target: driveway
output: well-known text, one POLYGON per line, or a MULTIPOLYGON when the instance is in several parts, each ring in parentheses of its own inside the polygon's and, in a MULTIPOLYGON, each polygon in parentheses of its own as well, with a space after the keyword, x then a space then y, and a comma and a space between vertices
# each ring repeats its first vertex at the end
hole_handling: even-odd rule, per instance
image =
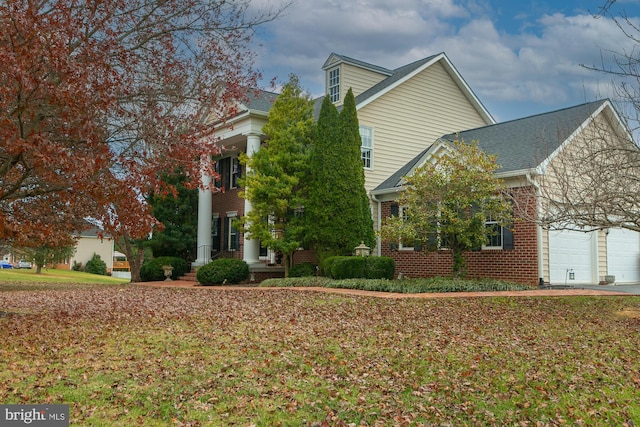
POLYGON ((640 295, 640 283, 632 283, 630 284, 625 284, 603 285, 582 285, 578 284, 574 285, 569 285, 569 289, 581 289, 590 290, 607 291, 620 292, 637 295, 640 295))

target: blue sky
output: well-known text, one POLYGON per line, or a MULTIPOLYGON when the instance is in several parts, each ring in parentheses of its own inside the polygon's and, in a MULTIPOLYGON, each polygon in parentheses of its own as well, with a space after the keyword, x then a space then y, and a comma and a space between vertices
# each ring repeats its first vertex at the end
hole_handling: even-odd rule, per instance
MULTIPOLYGON (((609 60, 608 50, 620 51, 634 47, 609 16, 594 18, 606 0, 540 0, 534 1, 494 0, 296 0, 279 19, 262 27, 257 34, 257 66, 263 73, 266 81, 276 76, 280 82, 287 80, 289 73, 297 74, 304 88, 316 97, 324 94, 324 77, 321 67, 332 51, 388 68, 394 68, 440 52, 445 52, 481 101, 497 121, 509 120, 608 97, 615 98, 610 76, 587 70, 580 65, 598 65, 609 60)), ((616 0, 610 10, 616 17, 623 11, 640 28, 640 0, 616 0)), ((277 6, 278 0, 254 0, 255 7, 277 6)))

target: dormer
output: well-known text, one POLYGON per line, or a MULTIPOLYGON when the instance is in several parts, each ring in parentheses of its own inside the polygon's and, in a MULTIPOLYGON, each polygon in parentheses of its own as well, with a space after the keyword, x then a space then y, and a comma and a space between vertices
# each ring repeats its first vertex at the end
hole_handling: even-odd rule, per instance
POLYGON ((349 88, 353 90, 354 96, 357 96, 381 81, 392 75, 393 71, 385 68, 344 56, 332 53, 325 62, 322 68, 325 72, 325 94, 329 95, 333 104, 341 105, 349 88))

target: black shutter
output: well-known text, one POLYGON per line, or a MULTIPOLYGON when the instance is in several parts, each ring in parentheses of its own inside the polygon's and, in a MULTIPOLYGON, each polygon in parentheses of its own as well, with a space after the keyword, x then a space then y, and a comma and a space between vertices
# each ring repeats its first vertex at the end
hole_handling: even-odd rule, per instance
MULTIPOLYGON (((230 160, 232 160, 228 157, 220 160, 220 173, 222 177, 222 188, 226 191, 230 189, 230 160)), ((227 246, 226 242, 224 246, 227 246)))
POLYGON ((221 226, 221 219, 222 218, 218 217, 214 219, 215 223, 214 225, 216 232, 213 237, 213 241, 212 243, 214 251, 219 252, 221 248, 221 232, 220 234, 221 226))
POLYGON ((514 240, 514 236, 513 231, 505 227, 502 227, 503 247, 504 250, 513 250, 515 246, 514 240))
POLYGON ((391 215, 391 216, 395 217, 399 216, 399 205, 396 203, 392 203, 390 207, 391 215))
POLYGON ((229 219, 225 217, 224 226, 224 231, 223 250, 227 251, 229 248, 228 244, 229 240, 229 231, 230 233, 229 226, 229 219))

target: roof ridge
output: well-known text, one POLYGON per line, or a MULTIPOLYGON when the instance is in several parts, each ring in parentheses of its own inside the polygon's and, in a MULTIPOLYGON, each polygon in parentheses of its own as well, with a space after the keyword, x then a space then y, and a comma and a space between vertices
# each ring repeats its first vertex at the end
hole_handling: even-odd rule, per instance
POLYGON ((333 52, 329 56, 329 58, 334 55, 338 57, 345 62, 347 62, 357 66, 374 69, 389 75, 393 74, 393 70, 389 69, 385 67, 368 62, 351 57, 333 52))
POLYGON ((421 65, 426 62, 427 62, 432 59, 441 55, 445 55, 445 52, 439 52, 439 53, 428 56, 414 61, 408 64, 406 64, 396 68, 393 70, 394 74, 397 72, 401 71, 403 69, 415 67, 421 65))
MULTIPOLYGON (((596 104, 602 104, 605 102, 610 101, 609 98, 604 98, 595 101, 585 102, 584 103, 566 107, 550 111, 535 114, 523 117, 513 119, 488 125, 478 127, 469 129, 465 129, 461 131, 455 133, 460 133, 473 131, 490 127, 493 127, 531 119, 542 116, 555 114, 574 109, 596 104)), ((443 136, 443 137, 455 134, 454 133, 450 133, 443 136)))

